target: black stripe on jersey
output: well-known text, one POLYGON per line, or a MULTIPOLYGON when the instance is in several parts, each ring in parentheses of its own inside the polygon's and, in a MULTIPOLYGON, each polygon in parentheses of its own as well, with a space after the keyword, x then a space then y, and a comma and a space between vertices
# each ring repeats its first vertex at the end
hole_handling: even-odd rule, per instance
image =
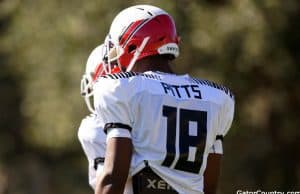
POLYGON ((222 135, 217 135, 216 138, 216 140, 221 140, 223 143, 224 136, 222 135))
POLYGON ((159 75, 147 74, 142 74, 140 75, 150 79, 161 80, 161 77, 159 75))
POLYGON ((129 125, 128 125, 120 123, 106 123, 104 127, 104 131, 106 135, 107 134, 107 130, 110 129, 114 128, 118 128, 127 129, 130 133, 132 129, 129 125))
POLYGON ((118 79, 122 78, 121 74, 113 74, 116 78, 117 79, 118 79))
POLYGON ((113 74, 107 74, 108 75, 105 75, 109 77, 113 79, 115 78, 111 75, 113 74))
POLYGON ((191 78, 191 81, 198 84, 205 85, 218 89, 223 91, 233 99, 234 99, 234 95, 233 94, 228 88, 224 86, 213 82, 208 80, 204 80, 193 78, 191 78))
POLYGON ((100 77, 104 78, 108 78, 115 79, 128 78, 138 75, 138 73, 132 72, 119 72, 121 73, 109 74, 106 75, 100 77))
POLYGON ((126 78, 129 78, 137 75, 137 73, 131 72, 120 72, 124 74, 126 78))
POLYGON ((120 73, 117 75, 121 78, 126 78, 126 75, 124 73, 120 73))
POLYGON ((93 166, 96 171, 98 167, 98 164, 103 163, 104 163, 105 159, 104 157, 98 157, 94 159, 94 166, 93 166))
POLYGON ((150 79, 161 80, 161 77, 158 75, 148 74, 132 72, 119 72, 121 73, 109 74, 102 76, 100 77, 104 78, 117 79, 128 78, 136 76, 142 76, 150 79))

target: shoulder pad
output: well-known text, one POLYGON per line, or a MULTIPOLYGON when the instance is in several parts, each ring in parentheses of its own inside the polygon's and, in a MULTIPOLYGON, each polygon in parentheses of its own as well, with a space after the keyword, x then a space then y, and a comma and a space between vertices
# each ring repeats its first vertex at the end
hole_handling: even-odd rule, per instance
POLYGON ((230 96, 230 98, 234 100, 234 95, 230 90, 230 89, 220 84, 218 84, 208 80, 204 80, 195 78, 191 78, 191 80, 195 83, 208 86, 222 91, 229 96, 230 96))

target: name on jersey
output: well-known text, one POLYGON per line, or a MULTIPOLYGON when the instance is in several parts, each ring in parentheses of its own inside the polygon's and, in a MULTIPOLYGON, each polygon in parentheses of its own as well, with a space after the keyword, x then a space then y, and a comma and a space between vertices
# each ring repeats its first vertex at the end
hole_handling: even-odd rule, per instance
POLYGON ((201 93, 200 89, 198 85, 172 85, 167 83, 161 82, 160 82, 163 89, 165 93, 166 94, 179 98, 186 97, 191 98, 202 99, 201 94, 201 93))

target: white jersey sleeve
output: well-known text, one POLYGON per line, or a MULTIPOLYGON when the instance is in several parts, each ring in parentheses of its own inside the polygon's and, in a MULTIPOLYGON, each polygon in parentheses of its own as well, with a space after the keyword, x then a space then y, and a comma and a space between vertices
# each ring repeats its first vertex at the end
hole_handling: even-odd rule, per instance
POLYGON ((216 136, 216 139, 212 147, 211 148, 210 153, 223 154, 223 140, 225 136, 228 132, 231 126, 233 120, 234 112, 234 97, 224 96, 224 100, 220 113, 220 126, 216 136))
POLYGON ((122 87, 122 83, 124 85, 128 80, 105 79, 101 79, 101 83, 97 83, 98 87, 95 87, 94 97, 95 109, 98 116, 102 119, 105 124, 104 126, 104 130, 108 138, 113 137, 124 137, 131 138, 131 132, 134 114, 131 112, 132 108, 130 103, 132 96, 130 85, 126 85, 130 87, 122 87), (109 129, 109 131, 106 130, 109 129))
POLYGON ((234 99, 227 96, 223 106, 222 113, 222 128, 221 128, 219 133, 224 137, 227 133, 231 126, 233 120, 234 112, 234 108, 235 104, 234 103, 234 99))
MULTIPOLYGON (((78 131, 78 138, 80 142, 84 152, 88 160, 89 182, 90 186, 95 189, 96 179, 96 170, 98 167, 96 162, 95 164, 95 160, 101 160, 102 157, 103 159, 105 155, 106 143, 106 136, 104 132, 103 131, 103 124, 99 121, 96 119, 95 115, 91 114, 82 120, 81 124, 78 131)), ((102 165, 101 163, 98 165, 102 165)))

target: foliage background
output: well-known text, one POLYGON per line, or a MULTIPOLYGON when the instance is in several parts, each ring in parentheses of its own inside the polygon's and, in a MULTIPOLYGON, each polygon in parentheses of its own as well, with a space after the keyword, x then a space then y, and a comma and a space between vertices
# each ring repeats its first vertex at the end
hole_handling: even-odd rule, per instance
POLYGON ((194 76, 205 78, 227 85, 236 94, 236 110, 234 123, 230 132, 225 139, 225 151, 218 193, 235 193, 236 189, 249 190, 300 190, 300 159, 299 155, 300 97, 299 83, 300 77, 300 0, 197 0, 165 0, 161 1, 149 0, 92 0, 88 1, 74 0, 53 0, 49 1, 33 0, 0 0, 0 146, 0 193, 11 194, 56 194, 71 193, 75 194, 92 193, 87 181, 87 163, 77 139, 77 130, 81 120, 88 112, 79 93, 79 84, 89 52, 102 42, 113 18, 120 10, 131 5, 146 3, 161 7, 173 15, 182 39, 181 48, 181 55, 174 65, 177 72, 182 73, 188 72, 194 76))

